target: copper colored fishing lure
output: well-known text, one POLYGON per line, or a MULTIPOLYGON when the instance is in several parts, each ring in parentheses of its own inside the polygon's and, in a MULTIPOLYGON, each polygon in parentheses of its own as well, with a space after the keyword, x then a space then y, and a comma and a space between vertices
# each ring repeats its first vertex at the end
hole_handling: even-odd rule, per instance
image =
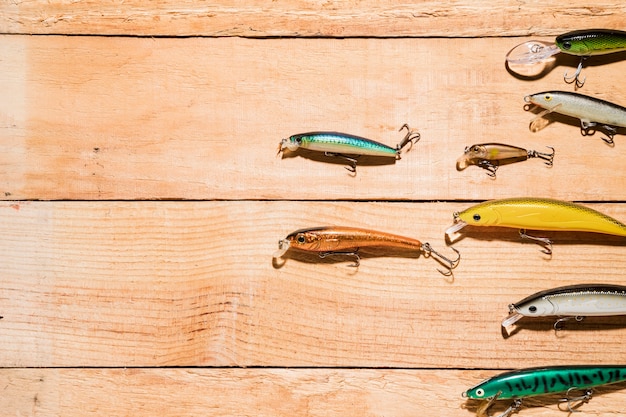
POLYGON ((288 249, 292 248, 303 251, 316 253, 322 258, 332 255, 342 255, 352 257, 354 262, 351 266, 358 267, 360 263, 358 252, 359 248, 372 247, 385 247, 422 252, 427 256, 434 256, 437 260, 445 265, 448 271, 439 271, 445 275, 450 275, 452 270, 457 266, 461 258, 457 250, 452 248, 458 255, 457 259, 451 260, 433 250, 429 243, 423 243, 416 239, 401 236, 377 231, 351 227, 334 227, 318 227, 298 230, 290 234, 286 238, 279 241, 279 249, 274 255, 274 259, 283 256, 288 249))

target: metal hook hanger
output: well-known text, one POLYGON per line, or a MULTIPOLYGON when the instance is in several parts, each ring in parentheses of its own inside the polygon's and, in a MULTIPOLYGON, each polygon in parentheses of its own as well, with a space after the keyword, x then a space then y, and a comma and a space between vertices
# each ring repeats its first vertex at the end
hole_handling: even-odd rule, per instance
POLYGON ((546 165, 551 167, 552 165, 553 167, 553 162, 555 154, 555 150, 552 146, 547 146, 547 148, 551 149, 553 153, 544 153, 533 150, 529 150, 528 153, 528 158, 538 158, 544 160, 546 165))
POLYGON ((500 391, 499 393, 487 401, 486 401, 478 408, 476 413, 477 417, 507 417, 516 412, 521 408, 522 404, 522 398, 515 399, 511 405, 505 410, 501 414, 495 415, 488 415, 487 411, 495 402, 501 393, 500 391))
POLYGON ((528 239, 539 243, 545 247, 540 251, 543 253, 550 256, 552 255, 552 241, 548 238, 542 237, 538 237, 527 234, 525 229, 520 229, 519 234, 522 239, 528 239))
POLYGON ((557 320, 556 321, 553 326, 553 327, 556 333, 557 332, 563 330, 563 328, 562 324, 567 321, 574 319, 578 322, 579 322, 583 321, 585 317, 583 316, 569 316, 565 317, 562 317, 557 320))
POLYGON ((566 393, 566 398, 562 399, 559 405, 559 410, 566 411, 561 409, 560 404, 565 403, 567 407, 567 411, 570 413, 580 412, 579 408, 584 404, 589 402, 593 395, 593 390, 589 389, 585 390, 583 394, 579 396, 575 397, 570 396, 571 391, 576 390, 576 387, 571 387, 566 393))
MULTIPOLYGON (((613 138, 617 133, 617 128, 610 125, 603 124, 599 126, 605 133, 606 137, 600 137, 604 142, 610 146, 614 146, 614 142, 613 138)), ((597 131, 596 127, 598 124, 594 122, 584 121, 586 120, 581 120, 581 136, 588 136, 592 135, 597 131)))
POLYGON ((396 151, 400 151, 408 144, 410 144, 409 149, 408 147, 407 152, 410 151, 414 143, 418 142, 421 138, 421 134, 410 129, 406 122, 399 130, 399 132, 404 129, 408 130, 405 136, 396 147, 396 151))
POLYGON ((575 72, 572 76, 568 76, 566 71, 563 77, 565 82, 569 84, 575 83, 575 89, 582 88, 586 80, 586 77, 583 79, 581 81, 579 77, 582 71, 583 63, 586 57, 582 57, 579 63, 575 72))
POLYGON ((347 156, 342 154, 329 152, 324 152, 325 156, 338 158, 346 160, 349 164, 349 166, 343 167, 347 170, 355 176, 356 176, 357 172, 356 170, 357 160, 356 158, 347 156))
POLYGON ((452 260, 441 254, 435 251, 429 243, 424 243, 421 248, 426 256, 430 256, 435 255, 434 257, 441 263, 446 264, 447 272, 440 269, 437 269, 442 275, 447 276, 452 276, 452 269, 456 268, 460 261, 461 257, 460 252, 453 247, 449 247, 457 254, 457 259, 452 260))
POLYGON ((485 169, 487 171, 486 174, 493 179, 496 179, 496 171, 498 170, 499 166, 492 163, 484 160, 479 162, 478 166, 481 168, 485 169))

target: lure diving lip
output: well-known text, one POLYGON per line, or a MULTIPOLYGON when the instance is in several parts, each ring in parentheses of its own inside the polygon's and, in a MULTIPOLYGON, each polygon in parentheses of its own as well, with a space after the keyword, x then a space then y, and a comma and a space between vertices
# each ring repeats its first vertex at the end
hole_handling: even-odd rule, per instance
POLYGON ((608 145, 614 145, 613 139, 618 127, 626 127, 626 107, 621 106, 607 101, 577 93, 562 91, 547 91, 528 95, 523 99, 527 102, 546 109, 537 115, 530 123, 530 131, 540 130, 541 127, 537 128, 538 123, 546 114, 554 112, 579 119, 581 124, 581 134, 584 136, 588 135, 598 127, 604 130, 608 137, 603 139, 608 145))
POLYGON ((457 259, 451 260, 435 251, 429 243, 423 243, 419 240, 383 232, 353 227, 324 226, 296 230, 283 239, 279 240, 279 248, 272 257, 277 258, 281 257, 291 248, 307 252, 316 253, 322 258, 331 255, 342 255, 351 257, 355 260, 351 266, 358 267, 360 263, 358 252, 359 248, 372 247, 387 247, 399 249, 412 250, 423 253, 427 256, 432 256, 445 265, 448 270, 447 272, 439 271, 445 275, 450 275, 452 270, 457 266, 461 258, 457 250, 452 248, 458 255, 457 259))
POLYGON ((544 253, 551 254, 552 243, 549 239, 527 235, 524 231, 527 229, 549 231, 562 231, 591 232, 626 237, 626 225, 611 217, 595 210, 578 204, 553 199, 524 197, 488 201, 480 203, 460 212, 454 213, 454 224, 447 229, 445 233, 449 240, 453 240, 456 233, 467 225, 478 226, 494 226, 520 229, 521 238, 528 238, 540 242, 545 246, 544 253))
POLYGON ((471 165, 477 166, 486 170, 488 176, 495 178, 497 169, 503 165, 524 161, 531 158, 538 158, 543 159, 546 165, 552 167, 555 153, 554 148, 548 147, 552 149, 552 153, 543 153, 514 146, 498 143, 484 143, 482 144, 476 144, 466 147, 462 156, 457 159, 456 166, 459 171, 464 169, 471 165))
POLYGON ((357 156, 368 156, 399 159, 403 149, 410 144, 407 150, 410 150, 414 143, 420 140, 420 134, 410 129, 408 125, 404 124, 399 131, 406 129, 407 131, 404 137, 396 147, 392 147, 373 140, 349 134, 329 131, 311 132, 293 135, 288 138, 282 139, 277 150, 279 154, 286 150, 294 152, 301 148, 313 151, 322 152, 327 156, 332 157, 337 157, 347 161, 349 165, 346 169, 352 173, 356 174, 357 156))
POLYGON ((603 316, 626 315, 626 286, 607 284, 578 284, 574 285, 563 286, 535 293, 515 303, 509 304, 509 316, 502 321, 502 327, 506 328, 512 325, 524 317, 539 317, 556 316, 563 317, 555 322, 555 331, 559 324, 568 319, 573 317, 580 321, 583 317, 592 316, 603 316))

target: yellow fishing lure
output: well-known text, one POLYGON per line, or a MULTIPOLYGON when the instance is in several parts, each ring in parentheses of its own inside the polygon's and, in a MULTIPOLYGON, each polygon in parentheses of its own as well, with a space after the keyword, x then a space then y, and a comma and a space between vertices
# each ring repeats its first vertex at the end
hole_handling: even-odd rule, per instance
POLYGON ((454 224, 446 230, 446 234, 451 241, 455 233, 467 225, 478 226, 491 226, 515 228, 519 228, 521 237, 540 241, 546 246, 545 253, 551 254, 551 243, 550 239, 534 237, 525 234, 524 229, 551 231, 575 231, 599 233, 626 237, 626 225, 609 216, 587 207, 573 203, 551 199, 537 198, 510 198, 484 202, 471 207, 461 212, 454 213, 454 224))

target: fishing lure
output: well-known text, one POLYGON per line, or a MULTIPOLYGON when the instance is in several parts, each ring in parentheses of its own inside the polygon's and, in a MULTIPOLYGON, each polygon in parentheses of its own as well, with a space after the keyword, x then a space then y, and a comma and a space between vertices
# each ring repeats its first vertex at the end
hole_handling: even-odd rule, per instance
POLYGON ((530 158, 539 158, 545 161, 546 166, 553 166, 553 160, 555 153, 554 148, 548 147, 552 149, 552 153, 544 153, 504 144, 496 143, 485 143, 483 144, 476 144, 465 148, 464 154, 457 160, 456 165, 458 171, 462 170, 471 165, 475 165, 488 171, 486 174, 495 179, 498 166, 524 161, 530 158))
POLYGON ((344 168, 356 175, 357 156, 367 156, 382 157, 400 159, 401 152, 405 146, 410 145, 407 151, 421 138, 420 134, 410 129, 408 124, 404 124, 399 130, 400 131, 406 128, 407 132, 402 140, 395 148, 366 138, 348 134, 336 132, 311 132, 294 135, 282 140, 279 144, 278 150, 278 154, 287 150, 294 152, 300 148, 309 150, 322 152, 327 156, 340 158, 348 162, 349 166, 344 168))
POLYGON ((278 258, 284 255, 287 250, 292 248, 307 252, 317 253, 321 259, 331 255, 342 255, 352 257, 355 262, 349 266, 358 267, 360 264, 360 258, 358 254, 358 249, 366 247, 386 247, 419 251, 428 256, 434 255, 438 261, 444 264, 448 271, 439 271, 448 277, 460 261, 460 254, 456 249, 452 248, 458 255, 457 259, 451 260, 435 251, 429 243, 423 243, 416 239, 404 237, 388 233, 351 227, 314 227, 316 228, 300 229, 290 234, 284 239, 279 240, 279 248, 272 257, 278 258))
POLYGON ((580 284, 560 287, 535 293, 518 302, 509 305, 509 316, 502 321, 502 327, 506 329, 524 317, 534 317, 561 316, 554 324, 554 329, 559 331, 559 327, 564 321, 574 318, 578 321, 582 321, 587 316, 603 316, 626 315, 626 286, 605 284, 580 284))
POLYGON ((594 387, 626 381, 626 366, 614 365, 574 365, 570 366, 554 366, 529 368, 506 372, 490 378, 469 389, 462 395, 469 399, 486 400, 477 410, 477 416, 488 416, 487 411, 496 400, 514 399, 513 403, 498 417, 506 417, 519 410, 522 404, 523 399, 530 397, 551 394, 566 393, 566 397, 561 401, 567 403, 568 411, 573 412, 581 405, 591 399, 594 387), (583 395, 576 397, 570 397, 571 392, 575 390, 584 391, 583 395))
POLYGON ((569 83, 575 83, 575 88, 582 88, 586 78, 580 81, 580 76, 584 62, 588 57, 624 51, 626 50, 626 32, 617 30, 597 29, 579 30, 566 33, 556 37, 554 44, 540 41, 529 41, 518 45, 508 52, 506 59, 509 69, 521 75, 532 76, 538 75, 545 70, 547 66, 554 61, 554 55, 562 52, 566 54, 582 57, 575 72, 571 77, 564 73, 564 82, 569 83))
POLYGON ((626 127, 626 108, 622 106, 600 99, 572 92, 556 91, 547 91, 526 96, 524 100, 528 103, 544 108, 545 110, 537 115, 530 123, 530 131, 537 131, 542 127, 537 127, 537 121, 547 114, 553 112, 558 113, 580 119, 581 127, 581 135, 585 136, 594 133, 597 127, 604 130, 607 137, 602 139, 609 145, 614 145, 613 137, 617 132, 617 127, 626 127))
POLYGON ((506 199, 488 201, 478 204, 463 211, 454 213, 454 224, 447 229, 445 233, 452 241, 452 236, 467 225, 480 226, 496 226, 520 229, 520 236, 538 242, 544 246, 543 252, 549 255, 552 253, 552 241, 547 238, 528 235, 524 230, 528 229, 550 231, 569 231, 592 232, 626 237, 626 225, 609 216, 587 207, 573 203, 558 200, 539 198, 510 198, 506 199))
POLYGON ((560 401, 567 403, 567 407, 570 412, 574 412, 579 406, 590 401, 593 394, 593 388, 603 385, 615 384, 626 381, 626 366, 618 365, 572 365, 568 366, 551 366, 521 369, 507 372, 489 378, 464 392, 463 397, 475 400, 485 400, 477 410, 476 415, 484 417, 488 416, 487 411, 496 400, 514 400, 512 404, 501 414, 496 417, 506 417, 518 411, 521 407, 524 398, 553 394, 566 393, 566 397, 560 401), (571 392, 576 390, 583 391, 583 395, 576 397, 570 397, 571 392))

